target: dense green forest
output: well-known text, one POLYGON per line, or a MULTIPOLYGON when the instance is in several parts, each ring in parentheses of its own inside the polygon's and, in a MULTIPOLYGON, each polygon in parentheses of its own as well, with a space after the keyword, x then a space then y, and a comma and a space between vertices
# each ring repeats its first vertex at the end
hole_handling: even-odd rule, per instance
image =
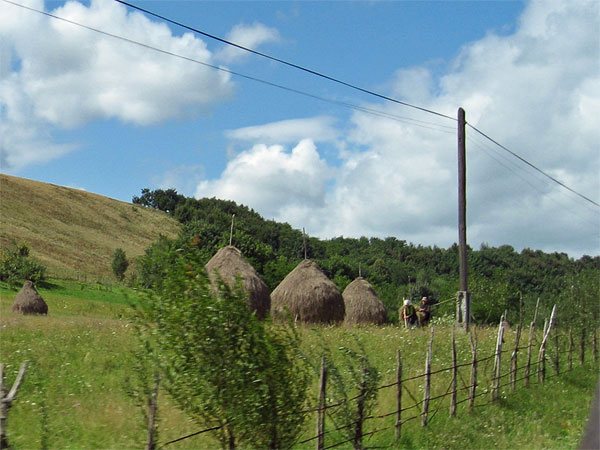
MULTIPOLYGON (((165 211, 183 224, 178 239, 162 238, 146 250, 146 254, 137 262, 137 279, 144 287, 152 287, 159 283, 175 254, 194 252, 204 262, 208 261, 218 249, 232 242, 259 273, 272 291, 305 256, 316 261, 326 274, 341 290, 360 274, 370 282, 387 308, 389 319, 393 322, 404 297, 415 301, 426 295, 434 302, 434 317, 440 319, 454 314, 455 303, 451 300, 458 290, 458 245, 446 249, 412 244, 396 238, 346 238, 342 236, 326 240, 303 235, 302 231, 293 229, 289 224, 266 220, 250 208, 231 201, 189 198, 177 193, 175 189, 157 190, 142 189, 142 195, 133 197, 133 203, 165 211), (233 237, 229 232, 235 214, 233 237)), ((526 321, 539 297, 542 310, 548 310, 556 303, 566 326, 571 322, 596 324, 600 307, 600 256, 584 256, 576 260, 563 253, 546 253, 539 250, 525 249, 519 253, 508 244, 497 248, 484 245, 478 250, 468 248, 469 285, 472 319, 478 323, 496 322, 506 310, 510 321, 518 321, 521 301, 526 321)))

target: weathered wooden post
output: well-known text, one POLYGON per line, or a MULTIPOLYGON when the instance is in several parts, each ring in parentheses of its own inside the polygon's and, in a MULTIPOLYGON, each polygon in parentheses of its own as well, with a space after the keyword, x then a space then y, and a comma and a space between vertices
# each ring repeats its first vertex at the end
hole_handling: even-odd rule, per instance
POLYGON ((559 334, 555 333, 554 337, 556 353, 554 363, 554 370, 556 375, 560 375, 560 349, 559 334))
POLYGON ((515 393, 514 392, 516 388, 517 373, 518 367, 518 355, 520 340, 521 333, 523 320, 523 298, 521 293, 520 298, 520 306, 519 323, 517 329, 515 340, 515 344, 513 352, 511 355, 511 392, 515 393))
POLYGON ((493 375, 491 393, 491 400, 493 401, 497 400, 500 381, 501 369, 501 357, 502 347, 504 332, 504 322, 505 318, 502 314, 500 321, 497 337, 497 341, 495 355, 493 370, 493 375))
POLYGON ((402 420, 401 422, 402 408, 402 366, 401 353, 399 349, 397 352, 397 411, 395 429, 395 438, 397 443, 400 440, 402 420))
POLYGON ((327 371, 326 361, 325 357, 322 357, 321 364, 320 384, 318 405, 317 416, 317 450, 324 450, 324 437, 325 421, 326 399, 326 393, 327 371))
POLYGON ((470 340, 472 352, 472 363, 471 380, 471 384, 469 404, 469 411, 472 411, 474 405, 477 383, 477 339, 476 330, 474 327, 470 335, 470 340))
POLYGON ((456 417, 457 393, 457 369, 457 355, 455 337, 455 327, 453 326, 452 330, 451 343, 452 359, 453 363, 452 376, 452 386, 450 408, 450 417, 456 417))
POLYGON ((569 332, 569 339, 568 360, 568 371, 572 370, 573 354, 574 346, 574 342, 573 331, 570 327, 569 332))
POLYGON ((598 360, 598 355, 597 336, 597 330, 598 329, 594 328, 593 337, 593 354, 594 362, 597 362, 598 360))
POLYGON ((158 407, 159 374, 158 372, 155 372, 155 382, 154 387, 150 395, 147 400, 148 414, 148 433, 146 446, 146 450, 154 450, 156 447, 155 436, 156 428, 155 424, 157 407, 158 407))
POLYGON ((424 427, 427 425, 430 396, 431 374, 432 349, 434 334, 434 329, 432 325, 431 330, 431 337, 429 343, 426 359, 425 370, 425 385, 424 398, 422 412, 422 426, 424 427))
POLYGON ((7 441, 6 423, 8 412, 16 396, 21 385, 28 366, 29 362, 25 360, 22 364, 15 380, 9 392, 4 386, 4 371, 5 365, 0 363, 0 449, 9 449, 8 439, 7 441))
POLYGON ((364 406, 366 391, 366 367, 363 367, 361 383, 360 392, 359 396, 357 400, 357 419, 355 425, 355 433, 354 437, 353 446, 354 450, 362 450, 362 443, 364 415, 364 406))
POLYGON ((538 379, 543 383, 545 379, 545 354, 548 338, 555 320, 556 314, 556 305, 554 305, 551 314, 550 318, 547 322, 547 327, 545 327, 544 335, 540 347, 538 359, 538 379))
POLYGON ((458 301, 457 322, 463 322, 465 331, 468 331, 470 320, 470 300, 468 290, 467 242, 466 201, 466 116, 463 108, 458 108, 458 126, 457 130, 458 138, 458 223, 459 257, 459 265, 460 291, 457 299, 458 301))
POLYGON ((584 326, 581 331, 580 348, 580 362, 582 366, 584 365, 585 361, 585 344, 586 330, 584 326))
POLYGON ((535 332, 535 329, 540 299, 538 298, 536 303, 536 307, 534 313, 534 317, 530 325, 529 339, 528 344, 528 356, 527 363, 525 369, 525 386, 529 386, 529 380, 531 369, 532 346, 535 332))

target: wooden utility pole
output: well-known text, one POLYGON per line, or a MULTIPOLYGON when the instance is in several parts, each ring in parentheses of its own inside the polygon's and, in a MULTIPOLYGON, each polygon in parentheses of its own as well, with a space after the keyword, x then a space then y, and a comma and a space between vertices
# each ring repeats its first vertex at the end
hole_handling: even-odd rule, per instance
POLYGON ((465 134, 466 125, 465 112, 463 108, 459 108, 458 111, 458 223, 459 245, 459 265, 460 291, 458 296, 457 321, 464 323, 465 330, 468 331, 470 320, 470 302, 468 289, 467 250, 466 227, 466 132, 465 134))

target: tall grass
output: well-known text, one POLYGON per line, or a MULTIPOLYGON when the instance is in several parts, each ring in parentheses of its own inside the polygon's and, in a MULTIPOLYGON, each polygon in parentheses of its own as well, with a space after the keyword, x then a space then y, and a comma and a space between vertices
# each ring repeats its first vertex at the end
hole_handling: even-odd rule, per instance
MULTIPOLYGON (((136 291, 114 287, 108 288, 69 282, 55 282, 38 289, 50 307, 48 317, 20 316, 10 311, 16 292, 0 288, 0 361, 6 364, 7 383, 12 383, 23 360, 31 360, 31 366, 8 418, 9 441, 15 448, 102 449, 141 448, 146 440, 141 411, 128 394, 128 381, 132 376, 134 340, 131 325, 127 322, 128 303, 140 300, 136 291)), ((544 385, 534 384, 528 388, 521 387, 513 395, 506 386, 496 404, 478 407, 468 414, 465 404, 459 405, 457 418, 450 418, 444 403, 427 428, 421 428, 419 418, 403 424, 400 448, 575 448, 585 424, 599 368, 588 360, 587 364, 559 377, 550 377, 544 385)), ((405 378, 423 373, 429 329, 409 330, 389 326, 356 328, 336 327, 302 327, 303 351, 315 367, 326 348, 333 364, 344 367, 344 349, 350 348, 359 353, 364 352, 381 373, 381 384, 393 383, 396 376, 396 350, 402 351, 405 378)), ((162 391, 159 397, 159 442, 164 443, 200 429, 173 406, 162 391)), ((367 447, 394 447, 394 417, 366 421, 366 432, 391 427, 364 440, 367 447)), ((435 329, 433 370, 448 366, 450 362, 450 326, 435 329)), ((374 415, 382 415, 395 410, 395 387, 379 390, 374 415)), ((217 444, 208 433, 165 447, 176 449, 215 448, 217 444)), ((493 353, 496 329, 478 329, 480 356, 493 353)), ((457 333, 458 362, 470 362, 471 354, 467 335, 457 333)), ((336 425, 327 418, 326 446, 344 440, 340 432, 331 432, 336 425)), ((448 375, 440 374, 434 384, 432 395, 443 393, 448 385, 448 375)), ((419 400, 423 391, 423 379, 417 379, 406 384, 419 400)), ((491 363, 480 366, 482 389, 491 372, 491 363)), ((315 435, 314 417, 310 415, 303 440, 315 435)), ((316 403, 318 377, 316 371, 311 399, 316 403)), ((513 333, 508 333, 506 345, 512 349, 513 333)), ((315 442, 311 441, 296 448, 315 448, 315 442)), ((349 444, 337 448, 351 448, 349 444)))

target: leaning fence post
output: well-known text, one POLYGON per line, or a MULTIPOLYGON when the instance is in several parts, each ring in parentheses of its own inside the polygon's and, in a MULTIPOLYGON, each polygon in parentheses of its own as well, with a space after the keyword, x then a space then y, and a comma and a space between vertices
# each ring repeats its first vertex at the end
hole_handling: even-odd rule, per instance
POLYGON ((570 327, 569 332, 569 339, 568 360, 568 371, 572 370, 573 353, 574 347, 574 342, 573 331, 570 327))
POLYGON ((502 345, 504 333, 504 315, 502 315, 500 321, 498 331, 496 348, 493 371, 492 387, 491 392, 491 400, 493 401, 497 400, 500 381, 501 367, 501 357, 502 345))
POLYGON ((428 412, 430 397, 431 371, 432 349, 434 334, 434 329, 435 328, 431 327, 431 337, 429 343, 426 360, 425 373, 425 388, 423 405, 422 412, 422 425, 424 428, 427 424, 428 416, 428 412))
POLYGON ((450 416, 453 417, 456 415, 457 391, 457 357, 455 337, 455 328, 453 325, 452 332, 451 342, 452 352, 452 361, 453 365, 452 374, 452 388, 450 408, 450 416))
POLYGON ((470 338, 471 347, 472 351, 472 363, 471 382, 471 386, 469 404, 469 411, 473 410, 477 384, 477 339, 476 330, 474 326, 471 331, 470 338))
POLYGON ((325 357, 322 357, 321 364, 320 384, 318 405, 317 416, 317 450, 324 450, 324 439, 325 417, 326 395, 326 390, 327 370, 326 361, 325 357))
POLYGON ((366 391, 366 367, 363 367, 361 384, 359 396, 357 400, 357 419, 355 425, 354 446, 354 450, 362 450, 362 443, 364 415, 364 406, 366 391))
POLYGON ((536 323, 540 299, 538 298, 536 303, 536 307, 534 313, 534 317, 530 325, 530 329, 528 345, 528 356, 527 363, 525 369, 525 386, 529 386, 529 381, 531 366, 532 347, 535 330, 536 323))
POLYGON ((551 314, 549 321, 547 323, 547 329, 545 326, 545 332, 540 347, 538 361, 538 380, 541 380, 541 382, 544 382, 545 376, 545 352, 548 338, 555 320, 556 314, 556 305, 554 305, 551 314))
POLYGON ((399 349, 397 352, 397 412, 395 428, 395 435, 396 443, 400 438, 401 430, 402 396, 402 366, 401 353, 399 349))
POLYGON ((515 345, 514 350, 511 356, 511 390, 514 394, 516 387, 517 374, 518 366, 518 355, 523 319, 523 298, 521 293, 520 298, 520 305, 519 322, 516 335, 515 341, 515 345))
POLYGON ((29 362, 25 360, 22 364, 15 380, 8 394, 4 384, 4 364, 0 364, 0 449, 5 449, 9 448, 6 431, 6 423, 8 411, 10 409, 23 380, 26 371, 28 366, 29 362))
POLYGON ((584 365, 585 361, 585 342, 586 330, 584 326, 581 331, 580 350, 580 362, 582 366, 584 365))

